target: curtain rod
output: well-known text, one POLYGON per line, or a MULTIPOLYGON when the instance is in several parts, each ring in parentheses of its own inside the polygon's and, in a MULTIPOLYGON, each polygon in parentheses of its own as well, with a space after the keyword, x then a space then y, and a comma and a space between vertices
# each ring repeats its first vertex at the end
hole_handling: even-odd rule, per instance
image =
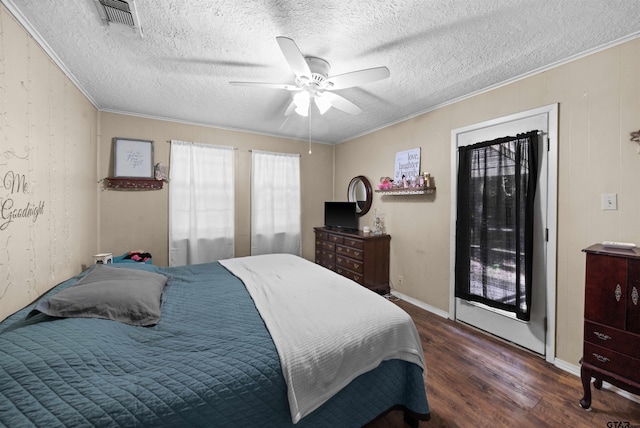
MULTIPOLYGON (((301 157, 301 154, 297 153, 296 153, 274 152, 256 149, 254 151, 261 152, 263 153, 276 155, 291 156, 296 156, 301 157)), ((248 152, 253 152, 255 149, 249 149, 248 148, 248 152)))
MULTIPOLYGON (((176 141, 180 141, 184 143, 193 144, 204 144, 216 147, 228 148, 232 148, 234 150, 238 150, 238 147, 220 145, 205 143, 190 142, 181 140, 175 140, 176 141)), ((171 143, 173 140, 166 140, 167 143, 171 143)))

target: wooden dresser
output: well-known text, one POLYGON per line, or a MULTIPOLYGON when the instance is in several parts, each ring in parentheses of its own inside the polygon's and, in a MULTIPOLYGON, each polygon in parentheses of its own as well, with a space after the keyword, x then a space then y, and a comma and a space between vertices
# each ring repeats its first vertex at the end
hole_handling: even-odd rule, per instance
POLYGON ((581 376, 584 392, 580 405, 587 410, 591 405, 590 378, 595 378, 594 387, 600 390, 603 380, 634 394, 640 394, 640 249, 613 249, 597 244, 586 248, 586 266, 583 357, 581 361, 581 376))
POLYGON ((347 232, 321 227, 315 229, 315 262, 348 278, 372 290, 382 294, 388 293, 390 289, 389 285, 390 235, 381 235, 365 234, 359 231, 347 232))

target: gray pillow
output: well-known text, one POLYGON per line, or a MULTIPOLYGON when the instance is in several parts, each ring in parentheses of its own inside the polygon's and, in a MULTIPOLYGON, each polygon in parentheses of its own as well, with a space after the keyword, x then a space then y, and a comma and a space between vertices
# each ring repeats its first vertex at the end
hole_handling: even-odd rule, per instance
POLYGON ((113 320, 132 325, 145 326, 157 324, 160 318, 161 295, 168 278, 163 275, 135 269, 108 267, 102 264, 95 264, 86 275, 73 285, 36 304, 35 310, 54 317, 100 318, 113 320))

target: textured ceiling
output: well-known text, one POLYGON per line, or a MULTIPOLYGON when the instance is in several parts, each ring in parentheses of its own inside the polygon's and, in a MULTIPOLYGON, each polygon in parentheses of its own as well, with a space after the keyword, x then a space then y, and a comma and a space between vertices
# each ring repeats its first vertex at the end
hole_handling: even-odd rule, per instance
POLYGON ((388 66, 391 78, 335 92, 364 109, 356 117, 332 108, 321 117, 317 111, 311 115, 311 139, 318 142, 339 143, 400 121, 456 99, 514 79, 610 44, 640 36, 640 0, 339 0, 325 1, 287 0, 135 0, 144 37, 115 25, 102 26, 94 0, 2 0, 100 110, 126 113, 307 140, 309 124, 305 117, 283 115, 293 95, 283 90, 232 86, 227 82, 235 80, 294 84, 294 76, 276 42, 276 35, 293 38, 304 55, 321 57, 331 64, 330 76, 366 68, 388 66))

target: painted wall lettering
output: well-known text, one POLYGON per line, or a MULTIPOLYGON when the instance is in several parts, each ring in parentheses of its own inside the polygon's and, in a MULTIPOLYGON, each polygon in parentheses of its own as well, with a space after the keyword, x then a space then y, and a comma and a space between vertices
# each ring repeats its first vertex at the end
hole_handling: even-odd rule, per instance
POLYGON ((41 200, 36 204, 29 201, 24 202, 20 202, 21 198, 29 194, 29 186, 25 174, 20 174, 14 171, 6 171, 2 177, 2 181, 0 182, 1 188, 4 192, 4 196, 0 196, 0 231, 6 230, 14 221, 22 219, 30 219, 34 224, 44 212, 45 206, 45 201, 41 200))

